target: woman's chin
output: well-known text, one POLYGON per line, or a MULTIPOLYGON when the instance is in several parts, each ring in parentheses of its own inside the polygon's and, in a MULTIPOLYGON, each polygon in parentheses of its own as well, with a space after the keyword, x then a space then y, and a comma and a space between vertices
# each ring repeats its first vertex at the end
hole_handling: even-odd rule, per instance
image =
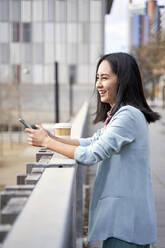
POLYGON ((101 102, 104 103, 108 103, 108 100, 104 98, 100 98, 101 102))

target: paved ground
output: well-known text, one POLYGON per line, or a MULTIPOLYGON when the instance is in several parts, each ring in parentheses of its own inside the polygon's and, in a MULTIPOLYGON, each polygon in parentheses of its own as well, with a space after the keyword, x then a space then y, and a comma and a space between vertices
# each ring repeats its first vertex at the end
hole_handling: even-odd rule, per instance
MULTIPOLYGON (((152 248, 165 248, 165 156, 164 158, 165 152, 165 110, 163 111, 162 112, 161 108, 154 109, 162 114, 162 119, 154 124, 151 124, 149 128, 150 137, 151 155, 151 165, 152 173, 153 189, 155 197, 156 210, 157 214, 158 239, 158 241, 156 244, 152 245, 152 248)), ((92 166, 91 168, 90 166, 90 184, 92 185, 94 181, 95 177, 96 170, 96 166, 92 166)), ((89 134, 91 134, 99 127, 97 126, 92 126, 91 123, 92 117, 88 120, 90 121, 90 125, 89 134)), ((90 246, 92 248, 96 248, 101 247, 101 244, 96 243, 90 246)), ((94 107, 93 109, 92 107, 90 112, 94 112, 94 107)))
POLYGON ((155 196, 155 200, 157 216, 158 238, 158 243, 153 246, 155 248, 165 248, 165 109, 164 112, 160 109, 156 109, 161 112, 162 116, 162 119, 154 124, 151 124, 149 131, 150 131, 151 156, 152 180, 153 178, 153 188, 155 196))

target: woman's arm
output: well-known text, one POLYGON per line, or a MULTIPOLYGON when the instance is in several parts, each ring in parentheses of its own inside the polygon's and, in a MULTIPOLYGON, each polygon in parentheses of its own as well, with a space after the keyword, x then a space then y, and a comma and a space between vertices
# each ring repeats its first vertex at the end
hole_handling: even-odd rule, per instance
POLYGON ((75 146, 79 146, 80 144, 79 140, 77 139, 62 138, 51 135, 50 137, 54 140, 55 140, 64 144, 74 145, 75 146))
POLYGON ((115 153, 116 154, 120 153, 122 147, 131 143, 134 142, 135 138, 136 128, 135 126, 136 122, 133 115, 133 111, 126 107, 124 107, 119 110, 118 111, 103 133, 96 141, 92 143, 88 146, 81 146, 76 147, 74 154, 74 159, 78 162, 82 164, 89 165, 91 165, 103 160, 108 159, 115 153))
POLYGON ((72 159, 74 158, 74 153, 76 148, 79 144, 79 141, 77 140, 71 140, 70 144, 67 139, 55 138, 53 138, 49 136, 47 131, 41 127, 37 125, 37 129, 32 129, 26 128, 25 130, 28 134, 28 144, 39 147, 42 146, 47 148, 51 150, 66 156, 72 159), (62 140, 63 142, 60 141, 62 140))
POLYGON ((88 145, 88 141, 90 144, 94 142, 94 140, 97 140, 100 135, 101 131, 100 129, 92 138, 87 138, 87 142, 87 143, 84 144, 84 139, 80 142, 76 139, 67 139, 59 138, 50 134, 49 132, 40 126, 38 125, 36 125, 37 129, 32 129, 26 128, 25 130, 28 134, 28 143, 31 145, 40 147, 41 146, 45 147, 51 150, 73 159, 75 158, 75 151, 78 146, 79 148, 81 144, 79 143, 83 143, 82 145, 86 145, 84 146, 88 145), (90 139, 90 143, 89 141, 90 139))
POLYGON ((47 132, 48 136, 57 141, 62 143, 76 146, 79 146, 80 144, 79 140, 77 139, 62 138, 55 136, 50 132, 42 127, 43 126, 37 125, 35 126, 39 129, 42 128, 43 129, 47 132))
POLYGON ((63 143, 55 139, 53 139, 49 137, 45 140, 45 144, 44 146, 49 149, 56 152, 68 157, 72 159, 74 159, 74 154, 75 150, 77 147, 77 145, 73 145, 74 143, 73 141, 73 144, 65 143, 63 143))

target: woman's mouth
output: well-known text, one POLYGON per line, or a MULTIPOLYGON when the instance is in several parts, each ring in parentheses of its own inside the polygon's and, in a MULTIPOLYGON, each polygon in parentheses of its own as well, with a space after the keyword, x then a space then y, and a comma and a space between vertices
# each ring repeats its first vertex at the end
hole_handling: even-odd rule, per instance
POLYGON ((104 90, 105 91, 101 90, 103 91, 99 91, 100 96, 103 97, 105 95, 106 91, 104 90))

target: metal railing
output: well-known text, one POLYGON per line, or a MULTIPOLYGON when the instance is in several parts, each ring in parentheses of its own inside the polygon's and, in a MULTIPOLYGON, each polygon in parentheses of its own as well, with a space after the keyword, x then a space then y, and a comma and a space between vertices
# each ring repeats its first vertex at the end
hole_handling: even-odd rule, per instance
MULTIPOLYGON (((3 248, 39 248, 43 247, 56 248, 77 248, 82 247, 83 225, 83 184, 85 180, 85 167, 80 165, 78 166, 75 161, 42 148, 36 155, 36 163, 28 163, 26 166, 26 175, 17 175, 17 181, 18 185, 14 186, 7 186, 5 192, 1 192, 1 214, 0 239, 3 248)), ((85 136, 85 130, 87 133, 86 123, 88 108, 88 103, 85 103, 72 124, 72 138, 85 136)))

